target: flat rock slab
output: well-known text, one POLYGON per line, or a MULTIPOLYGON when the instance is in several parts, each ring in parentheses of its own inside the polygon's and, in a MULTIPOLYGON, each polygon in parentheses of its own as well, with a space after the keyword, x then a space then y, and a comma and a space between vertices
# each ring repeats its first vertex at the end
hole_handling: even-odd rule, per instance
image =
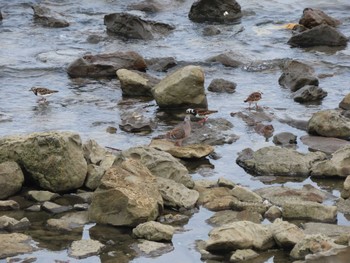
POLYGON ((68 253, 70 255, 69 256, 80 259, 89 257, 94 255, 98 255, 104 246, 103 244, 96 240, 90 240, 85 240, 73 241, 68 253))
POLYGON ((32 190, 34 191, 28 191, 28 195, 32 200, 40 202, 43 202, 52 200, 60 196, 59 194, 48 191, 36 191, 32 190))
POLYGON ((335 239, 343 235, 347 235, 350 231, 350 226, 346 226, 331 224, 323 223, 310 222, 302 224, 302 228, 304 229, 304 233, 309 235, 318 234, 323 234, 327 236, 335 239))
POLYGON ((350 146, 350 141, 348 141, 336 138, 330 137, 314 136, 304 135, 306 136, 301 136, 300 139, 303 143, 309 147, 309 150, 316 151, 321 151, 327 154, 331 154, 339 149, 344 146, 349 144, 350 146))
POLYGON ((145 254, 148 256, 152 257, 156 257, 166 253, 170 252, 175 249, 174 248, 170 243, 162 243, 153 241, 145 240, 140 240, 140 243, 135 246, 133 246, 134 250, 135 250, 141 254, 145 254))
POLYGON ((54 214, 56 214, 66 212, 72 210, 72 206, 62 206, 52 202, 47 201, 42 204, 42 209, 54 214))
POLYGON ((17 233, 13 233, 11 234, 0 234, 0 259, 4 259, 4 258, 21 254, 33 252, 36 249, 30 244, 31 238, 31 237, 24 234, 17 233))

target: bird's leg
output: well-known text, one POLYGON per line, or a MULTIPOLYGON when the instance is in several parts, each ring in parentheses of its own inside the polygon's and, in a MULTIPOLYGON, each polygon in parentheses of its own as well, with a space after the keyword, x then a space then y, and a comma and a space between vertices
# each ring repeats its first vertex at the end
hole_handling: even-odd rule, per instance
POLYGON ((256 101, 255 106, 255 107, 257 111, 259 107, 258 106, 256 101))
POLYGON ((182 146, 182 140, 178 140, 175 142, 175 146, 182 146))

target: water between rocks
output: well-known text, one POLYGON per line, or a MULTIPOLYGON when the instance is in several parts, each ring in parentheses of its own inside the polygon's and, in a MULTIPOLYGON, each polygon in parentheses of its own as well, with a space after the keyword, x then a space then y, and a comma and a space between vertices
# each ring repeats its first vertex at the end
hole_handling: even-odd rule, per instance
MULTIPOLYGON (((345 36, 350 36, 349 0, 330 1, 322 0, 303 1, 299 0, 239 1, 244 13, 241 23, 233 25, 216 25, 222 33, 215 36, 203 36, 202 31, 206 25, 193 23, 187 17, 193 1, 162 1, 163 11, 147 16, 143 12, 132 11, 132 13, 145 16, 150 19, 176 25, 175 31, 168 36, 157 40, 144 41, 136 40, 125 41, 107 34, 103 21, 104 14, 126 11, 128 5, 137 1, 99 0, 77 0, 43 1, 47 5, 66 16, 71 25, 65 28, 47 28, 35 23, 30 5, 42 1, 1 1, 0 6, 4 19, 0 23, 0 136, 51 130, 71 130, 79 133, 84 141, 90 138, 102 145, 123 149, 148 143, 154 134, 129 134, 118 129, 116 135, 105 132, 108 126, 118 127, 121 112, 140 109, 148 116, 158 119, 157 134, 169 129, 173 120, 166 118, 157 118, 161 115, 154 101, 123 98, 118 79, 70 79, 65 70, 68 64, 76 58, 89 52, 93 54, 132 50, 147 58, 172 56, 178 60, 192 63, 201 62, 211 56, 230 51, 238 52, 256 61, 250 67, 236 68, 226 68, 220 65, 204 67, 206 88, 213 78, 221 78, 238 83, 234 94, 207 93, 209 108, 220 111, 214 116, 225 118, 234 124, 233 132, 241 137, 238 141, 230 145, 216 146, 215 151, 223 158, 216 160, 210 159, 211 166, 201 165, 192 170, 192 178, 214 180, 222 176, 252 189, 267 186, 262 181, 248 174, 235 163, 238 152, 247 147, 255 149, 274 144, 257 134, 240 119, 231 117, 229 113, 247 110, 243 100, 253 91, 261 90, 265 93, 260 105, 279 118, 308 120, 313 112, 337 107, 342 98, 349 92, 350 72, 350 48, 338 49, 307 49, 291 48, 286 44, 291 35, 290 31, 281 29, 282 24, 297 23, 305 7, 319 8, 344 23, 338 28, 345 36), (294 102, 290 91, 281 88, 277 83, 281 72, 270 60, 287 58, 299 59, 315 68, 316 74, 326 74, 330 77, 320 78, 320 86, 329 93, 322 103, 305 105, 294 102), (35 96, 27 90, 37 85, 59 90, 50 100, 49 105, 37 105, 35 96), (88 43, 87 38, 93 34, 102 39, 97 43, 88 43)), ((126 250, 124 255, 104 255, 76 261, 93 262, 116 260, 112 262, 200 262, 200 255, 195 249, 195 240, 201 239, 205 240, 211 227, 204 222, 214 213, 202 208, 192 216, 183 233, 175 234, 173 239, 174 251, 156 258, 128 258, 126 250)), ((75 261, 66 255, 67 239, 62 238, 62 243, 54 244, 47 240, 47 250, 37 252, 30 255, 44 261, 57 259, 75 261)), ((311 184, 338 196, 341 182, 308 178, 301 182, 283 182, 287 186, 299 187, 305 184, 311 184)), ((275 133, 289 131, 300 137, 306 132, 274 120, 275 133)), ((82 236, 88 239, 93 228, 102 235, 103 231, 112 235, 121 235, 92 225, 87 225, 82 236)), ((282 253, 266 256, 266 262, 288 262, 288 257, 282 253)), ((339 213, 338 224, 348 225, 350 219, 339 213)), ((298 140, 298 151, 305 152, 309 149, 298 140)), ((166 74, 151 72, 161 78, 166 74)), ((271 185, 280 183, 272 181, 271 185)))

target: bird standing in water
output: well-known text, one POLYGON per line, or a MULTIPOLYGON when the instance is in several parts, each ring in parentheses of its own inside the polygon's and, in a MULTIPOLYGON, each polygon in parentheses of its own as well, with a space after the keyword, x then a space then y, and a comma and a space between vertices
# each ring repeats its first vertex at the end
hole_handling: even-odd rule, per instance
POLYGON ((41 87, 33 87, 28 91, 31 91, 37 96, 41 98, 37 101, 39 102, 44 101, 42 102, 47 102, 46 97, 52 96, 51 95, 58 92, 57 90, 51 90, 47 88, 41 87))
POLYGON ((197 118, 201 119, 201 120, 197 122, 200 123, 204 124, 208 119, 210 114, 216 113, 219 111, 215 110, 199 109, 194 109, 190 108, 186 110, 187 115, 188 114, 191 114, 197 118))
POLYGON ((255 103, 256 109, 258 109, 258 107, 257 102, 261 100, 262 99, 262 95, 263 93, 259 91, 258 92, 254 92, 249 95, 245 101, 244 99, 244 102, 248 102, 249 104, 249 110, 251 105, 251 104, 255 103))

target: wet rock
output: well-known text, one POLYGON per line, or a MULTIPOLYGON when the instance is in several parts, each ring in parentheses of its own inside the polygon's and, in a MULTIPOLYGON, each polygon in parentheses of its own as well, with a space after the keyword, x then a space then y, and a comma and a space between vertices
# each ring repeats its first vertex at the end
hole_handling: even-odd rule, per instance
POLYGON ((92 190, 95 190, 99 185, 102 177, 106 171, 107 170, 112 166, 116 159, 116 156, 112 154, 106 153, 102 160, 98 161, 99 165, 93 164, 92 163, 88 164, 87 175, 86 179, 85 184, 86 187, 92 190))
POLYGON ((175 231, 174 227, 167 225, 162 224, 158 222, 153 221, 149 221, 138 225, 137 227, 133 229, 133 233, 137 238, 141 238, 152 241, 171 241, 172 238, 175 231))
POLYGON ((318 234, 314 235, 308 235, 306 236, 295 245, 290 254, 290 256, 294 259, 303 259, 309 254, 314 254, 320 252, 327 251, 334 248, 344 248, 345 246, 338 245, 334 243, 334 240, 328 237, 321 234, 318 234))
POLYGON ((112 134, 116 134, 117 132, 117 128, 112 126, 108 126, 106 129, 106 132, 112 134))
POLYGON ((67 72, 70 77, 84 77, 93 78, 108 77, 115 78, 117 70, 122 68, 132 70, 146 71, 145 70, 147 66, 142 56, 137 53, 132 51, 126 52, 118 52, 101 54, 93 55, 86 55, 70 63, 67 69, 67 72))
POLYGON ((68 251, 68 255, 71 257, 79 259, 86 258, 94 255, 98 255, 105 246, 100 242, 96 240, 88 239, 84 240, 73 241, 68 251))
POLYGON ((19 231, 23 231, 28 229, 31 224, 29 220, 25 217, 20 220, 19 221, 13 218, 6 216, 1 216, 0 219, 0 230, 5 230, 10 232, 19 231))
POLYGON ((341 225, 322 223, 312 222, 302 223, 303 232, 307 235, 322 234, 331 238, 336 239, 344 235, 348 235, 349 232, 350 234, 350 227, 341 225))
POLYGON ((258 224, 262 221, 262 217, 260 213, 254 212, 243 210, 245 211, 239 211, 226 210, 222 211, 218 211, 211 217, 207 220, 208 223, 215 226, 221 226, 225 224, 234 222, 243 221, 250 221, 258 224))
POLYGON ((327 137, 348 138, 350 137, 350 119, 342 115, 341 111, 335 110, 322 110, 314 113, 308 123, 308 132, 311 134, 323 136, 327 137))
POLYGON ((190 216, 182 214, 166 214, 157 218, 157 221, 161 223, 169 224, 174 225, 182 225, 187 224, 190 218, 190 216))
POLYGON ((300 137, 300 139, 303 143, 309 147, 309 150, 314 151, 319 151, 323 152, 327 154, 331 154, 343 147, 343 146, 350 145, 350 142, 348 141, 336 138, 329 137, 315 136, 305 135, 300 137))
POLYGON ((264 217, 270 220, 270 221, 274 221, 276 219, 281 217, 282 215, 282 210, 277 206, 274 205, 272 206, 265 212, 264 217))
POLYGON ((230 262, 234 263, 237 262, 245 262, 249 260, 251 260, 259 256, 259 254, 253 250, 251 249, 239 249, 235 251, 234 251, 230 258, 230 262))
POLYGON ((343 186, 343 188, 341 192, 341 197, 345 199, 348 199, 350 196, 350 175, 348 175, 345 180, 343 186))
POLYGON ((0 139, 0 161, 13 160, 20 163, 24 169, 30 176, 41 188, 55 192, 72 190, 82 186, 86 177, 87 165, 83 153, 81 139, 78 134, 69 132, 54 132, 49 132, 33 133, 28 135, 8 136, 0 139), (13 149, 10 151, 7 149, 13 149))
POLYGON ((207 59, 206 58, 206 62, 217 63, 219 63, 227 67, 237 68, 250 61, 247 57, 242 54, 235 52, 227 52, 217 55, 216 55, 207 59))
POLYGON ((236 185, 235 183, 230 180, 223 177, 219 177, 221 178, 218 178, 217 185, 220 187, 225 187, 231 189, 233 189, 236 185))
POLYGON ((270 205, 262 202, 248 202, 236 200, 232 200, 230 204, 230 208, 236 211, 244 211, 255 212, 261 214, 261 215, 265 214, 270 205))
POLYGON ((167 35, 176 28, 171 25, 154 21, 145 20, 136 15, 125 13, 113 13, 104 16, 104 23, 107 28, 107 32, 112 33, 127 39, 138 39, 149 40, 163 36, 167 35))
POLYGON ((218 211, 227 210, 231 209, 231 205, 233 201, 238 201, 238 199, 232 195, 232 193, 230 189, 223 187, 213 187, 215 188, 202 189, 198 189, 200 194, 198 201, 198 204, 203 206, 208 209, 212 211, 218 211))
POLYGON ((221 33, 221 30, 217 27, 212 25, 208 25, 210 26, 207 26, 203 29, 202 34, 205 36, 212 36, 217 35, 221 33))
POLYGON ((39 202, 51 201, 52 200, 60 196, 59 194, 50 192, 51 191, 39 191, 31 190, 33 191, 28 191, 28 197, 32 200, 39 202))
POLYGON ((34 18, 36 22, 38 22, 44 26, 58 28, 64 27, 68 27, 69 26, 69 22, 65 20, 63 16, 60 14, 44 6, 40 5, 34 5, 32 6, 31 6, 34 12, 34 18))
POLYGON ((285 88, 289 89, 294 92, 307 85, 311 85, 318 86, 319 82, 317 78, 314 74, 313 68, 301 62, 295 60, 291 60, 286 62, 283 66, 282 70, 283 72, 278 81, 281 86, 285 88))
POLYGON ((12 161, 6 161, 2 162, 0 161, 0 199, 5 199, 13 195, 19 191, 21 189, 24 182, 24 176, 22 171, 20 167, 16 162, 12 161))
POLYGON ((169 153, 173 156, 177 158, 189 159, 194 158, 198 159, 199 158, 203 158, 209 155, 215 150, 211 145, 197 144, 186 145, 181 147, 173 146, 175 145, 171 142, 165 140, 153 139, 150 144, 149 146, 169 153))
POLYGON ((21 207, 20 206, 16 201, 12 200, 8 200, 2 201, 0 199, 0 211, 13 210, 17 210, 21 207))
POLYGON ((324 46, 328 46, 332 47, 337 46, 346 46, 348 41, 347 37, 333 27, 325 24, 317 26, 292 36, 287 43, 293 47, 299 47, 306 48, 304 47, 324 46))
POLYGON ((163 57, 159 58, 156 58, 146 59, 147 67, 148 69, 161 72, 166 72, 171 68, 175 67, 177 64, 177 62, 174 57, 163 57))
POLYGON ((299 22, 299 23, 307 28, 311 28, 324 24, 334 27, 340 25, 340 21, 336 19, 329 16, 321 10, 320 9, 306 8, 303 10, 303 14, 299 22))
POLYGON ((138 3, 128 5, 128 9, 133 10, 137 10, 142 11, 148 13, 156 13, 160 11, 161 11, 162 7, 161 4, 156 1, 152 0, 145 0, 147 1, 142 1, 138 3))
POLYGON ((259 176, 265 175, 282 176, 308 176, 313 163, 317 161, 326 159, 326 155, 320 152, 304 154, 288 148, 283 148, 275 146, 271 146, 262 148, 254 152, 252 149, 248 148, 240 152, 236 160, 237 164, 252 174, 259 176))
POLYGON ((121 122, 119 125, 120 129, 124 131, 133 133, 146 132, 150 132, 154 130, 157 126, 153 119, 150 118, 143 115, 142 112, 138 111, 133 111, 131 112, 125 112, 121 114, 121 122))
POLYGON ((290 146, 294 147, 297 143, 297 136, 289 132, 282 132, 273 136, 273 142, 275 145, 279 145, 283 147, 290 147, 290 146))
POLYGON ((221 0, 199 0, 192 4, 189 14, 189 19, 195 22, 201 23, 206 22, 213 22, 224 23, 235 22, 239 20, 242 15, 241 10, 241 6, 234 0, 227 1, 221 0))
POLYGON ((64 231, 68 232, 73 231, 82 232, 84 225, 88 223, 89 222, 88 213, 87 211, 83 211, 79 212, 73 212, 66 214, 63 216, 57 219, 53 218, 47 220, 47 227, 52 230, 64 231))
POLYGON ((47 201, 43 203, 41 207, 42 209, 49 212, 53 214, 56 214, 66 212, 72 210, 72 206, 62 206, 52 202, 48 201, 47 201))
POLYGON ((130 70, 124 69, 119 69, 116 73, 119 80, 120 80, 122 92, 123 96, 143 96, 152 97, 152 93, 151 90, 155 85, 159 83, 160 80, 145 73, 130 70))
POLYGON ((168 153, 149 147, 145 146, 143 147, 133 147, 126 150, 122 152, 122 156, 126 158, 133 158, 140 161, 144 165, 150 170, 153 175, 164 178, 173 180, 184 185, 189 188, 193 188, 194 183, 189 174, 185 166, 181 164, 178 160, 168 153))
POLYGON ((156 184, 156 179, 147 168, 138 161, 131 159, 127 159, 118 165, 111 167, 104 175, 99 186, 95 191, 93 197, 92 202, 89 208, 89 218, 97 223, 108 224, 116 226, 134 226, 147 221, 156 219, 163 207, 163 201, 156 184))
POLYGON ((34 251, 35 249, 33 244, 30 244, 31 240, 32 240, 30 236, 24 234, 16 233, 12 233, 10 234, 0 234, 0 259, 2 259, 20 254, 30 253, 34 251))
POLYGON ((287 203, 282 206, 282 215, 284 219, 295 219, 308 220, 320 222, 335 222, 337 215, 337 206, 328 206, 314 202, 306 201, 301 202, 293 202, 287 203))
POLYGON ((237 117, 241 119, 249 126, 254 126, 259 123, 264 122, 271 122, 274 118, 274 116, 264 111, 251 111, 247 112, 232 112, 230 115, 233 117, 237 117))
POLYGON ((273 235, 274 239, 279 247, 284 248, 286 249, 291 248, 302 239, 303 239, 305 235, 301 229, 296 226, 296 225, 280 219, 276 219, 273 223, 274 224, 269 225, 269 228, 273 235))
POLYGON ((258 134, 263 136, 264 137, 267 142, 269 138, 273 136, 274 129, 273 125, 269 124, 257 123, 256 125, 255 123, 254 129, 258 134))
POLYGON ((147 255, 150 257, 154 258, 159 256, 163 254, 171 252, 175 248, 169 243, 163 243, 146 240, 139 240, 139 242, 141 243, 137 244, 137 251, 141 251, 142 253, 147 255))
POLYGON ((153 87, 152 92, 155 99, 157 103, 160 108, 172 108, 192 106, 195 107, 202 107, 207 108, 207 102, 206 95, 204 89, 204 74, 202 68, 198 66, 194 66, 190 65, 179 69, 173 73, 169 75, 160 81, 157 85, 153 87), (190 89, 187 87, 191 87, 190 89))
POLYGON ((177 183, 172 180, 159 177, 158 176, 157 181, 158 189, 162 196, 165 205, 174 208, 182 208, 189 209, 194 207, 199 197, 199 193, 195 190, 191 190, 184 186, 183 184, 177 183))
POLYGON ((192 128, 191 135, 186 140, 186 144, 196 144, 215 145, 230 144, 238 140, 239 136, 231 132, 233 125, 231 122, 222 118, 216 119, 210 119, 203 125, 196 123, 192 122, 192 128))
POLYGON ((300 103, 310 102, 315 101, 319 101, 326 97, 328 93, 321 88, 317 86, 309 85, 307 85, 296 91, 293 95, 293 100, 300 103))
POLYGON ((336 203, 336 207, 337 206, 339 212, 345 214, 345 215, 349 215, 350 213, 350 201, 349 197, 348 199, 339 198, 336 203))
POLYGON ((105 158, 108 153, 108 152, 105 148, 101 147, 95 140, 88 139, 83 145, 84 157, 87 161, 88 163, 97 164, 99 163, 105 158))
POLYGON ((339 108, 346 110, 350 110, 350 93, 346 95, 339 104, 339 108))
POLYGON ((320 177, 328 176, 332 176, 347 177, 350 173, 350 145, 346 145, 333 153, 330 159, 317 162, 312 165, 311 172, 311 176, 322 176, 320 177))
POLYGON ((213 253, 223 252, 225 251, 227 252, 239 249, 252 249, 265 250, 273 247, 275 244, 272 234, 266 226, 258 224, 248 221, 240 221, 227 224, 215 228, 209 232, 209 238, 206 242, 206 250, 213 253))
POLYGON ((209 85, 208 87, 208 91, 220 93, 234 93, 236 88, 237 84, 233 82, 225 80, 226 79, 213 79, 209 85))
POLYGON ((236 185, 232 190, 232 195, 239 199, 240 201, 247 202, 262 202, 263 200, 260 196, 251 190, 245 187, 238 185, 236 185))

